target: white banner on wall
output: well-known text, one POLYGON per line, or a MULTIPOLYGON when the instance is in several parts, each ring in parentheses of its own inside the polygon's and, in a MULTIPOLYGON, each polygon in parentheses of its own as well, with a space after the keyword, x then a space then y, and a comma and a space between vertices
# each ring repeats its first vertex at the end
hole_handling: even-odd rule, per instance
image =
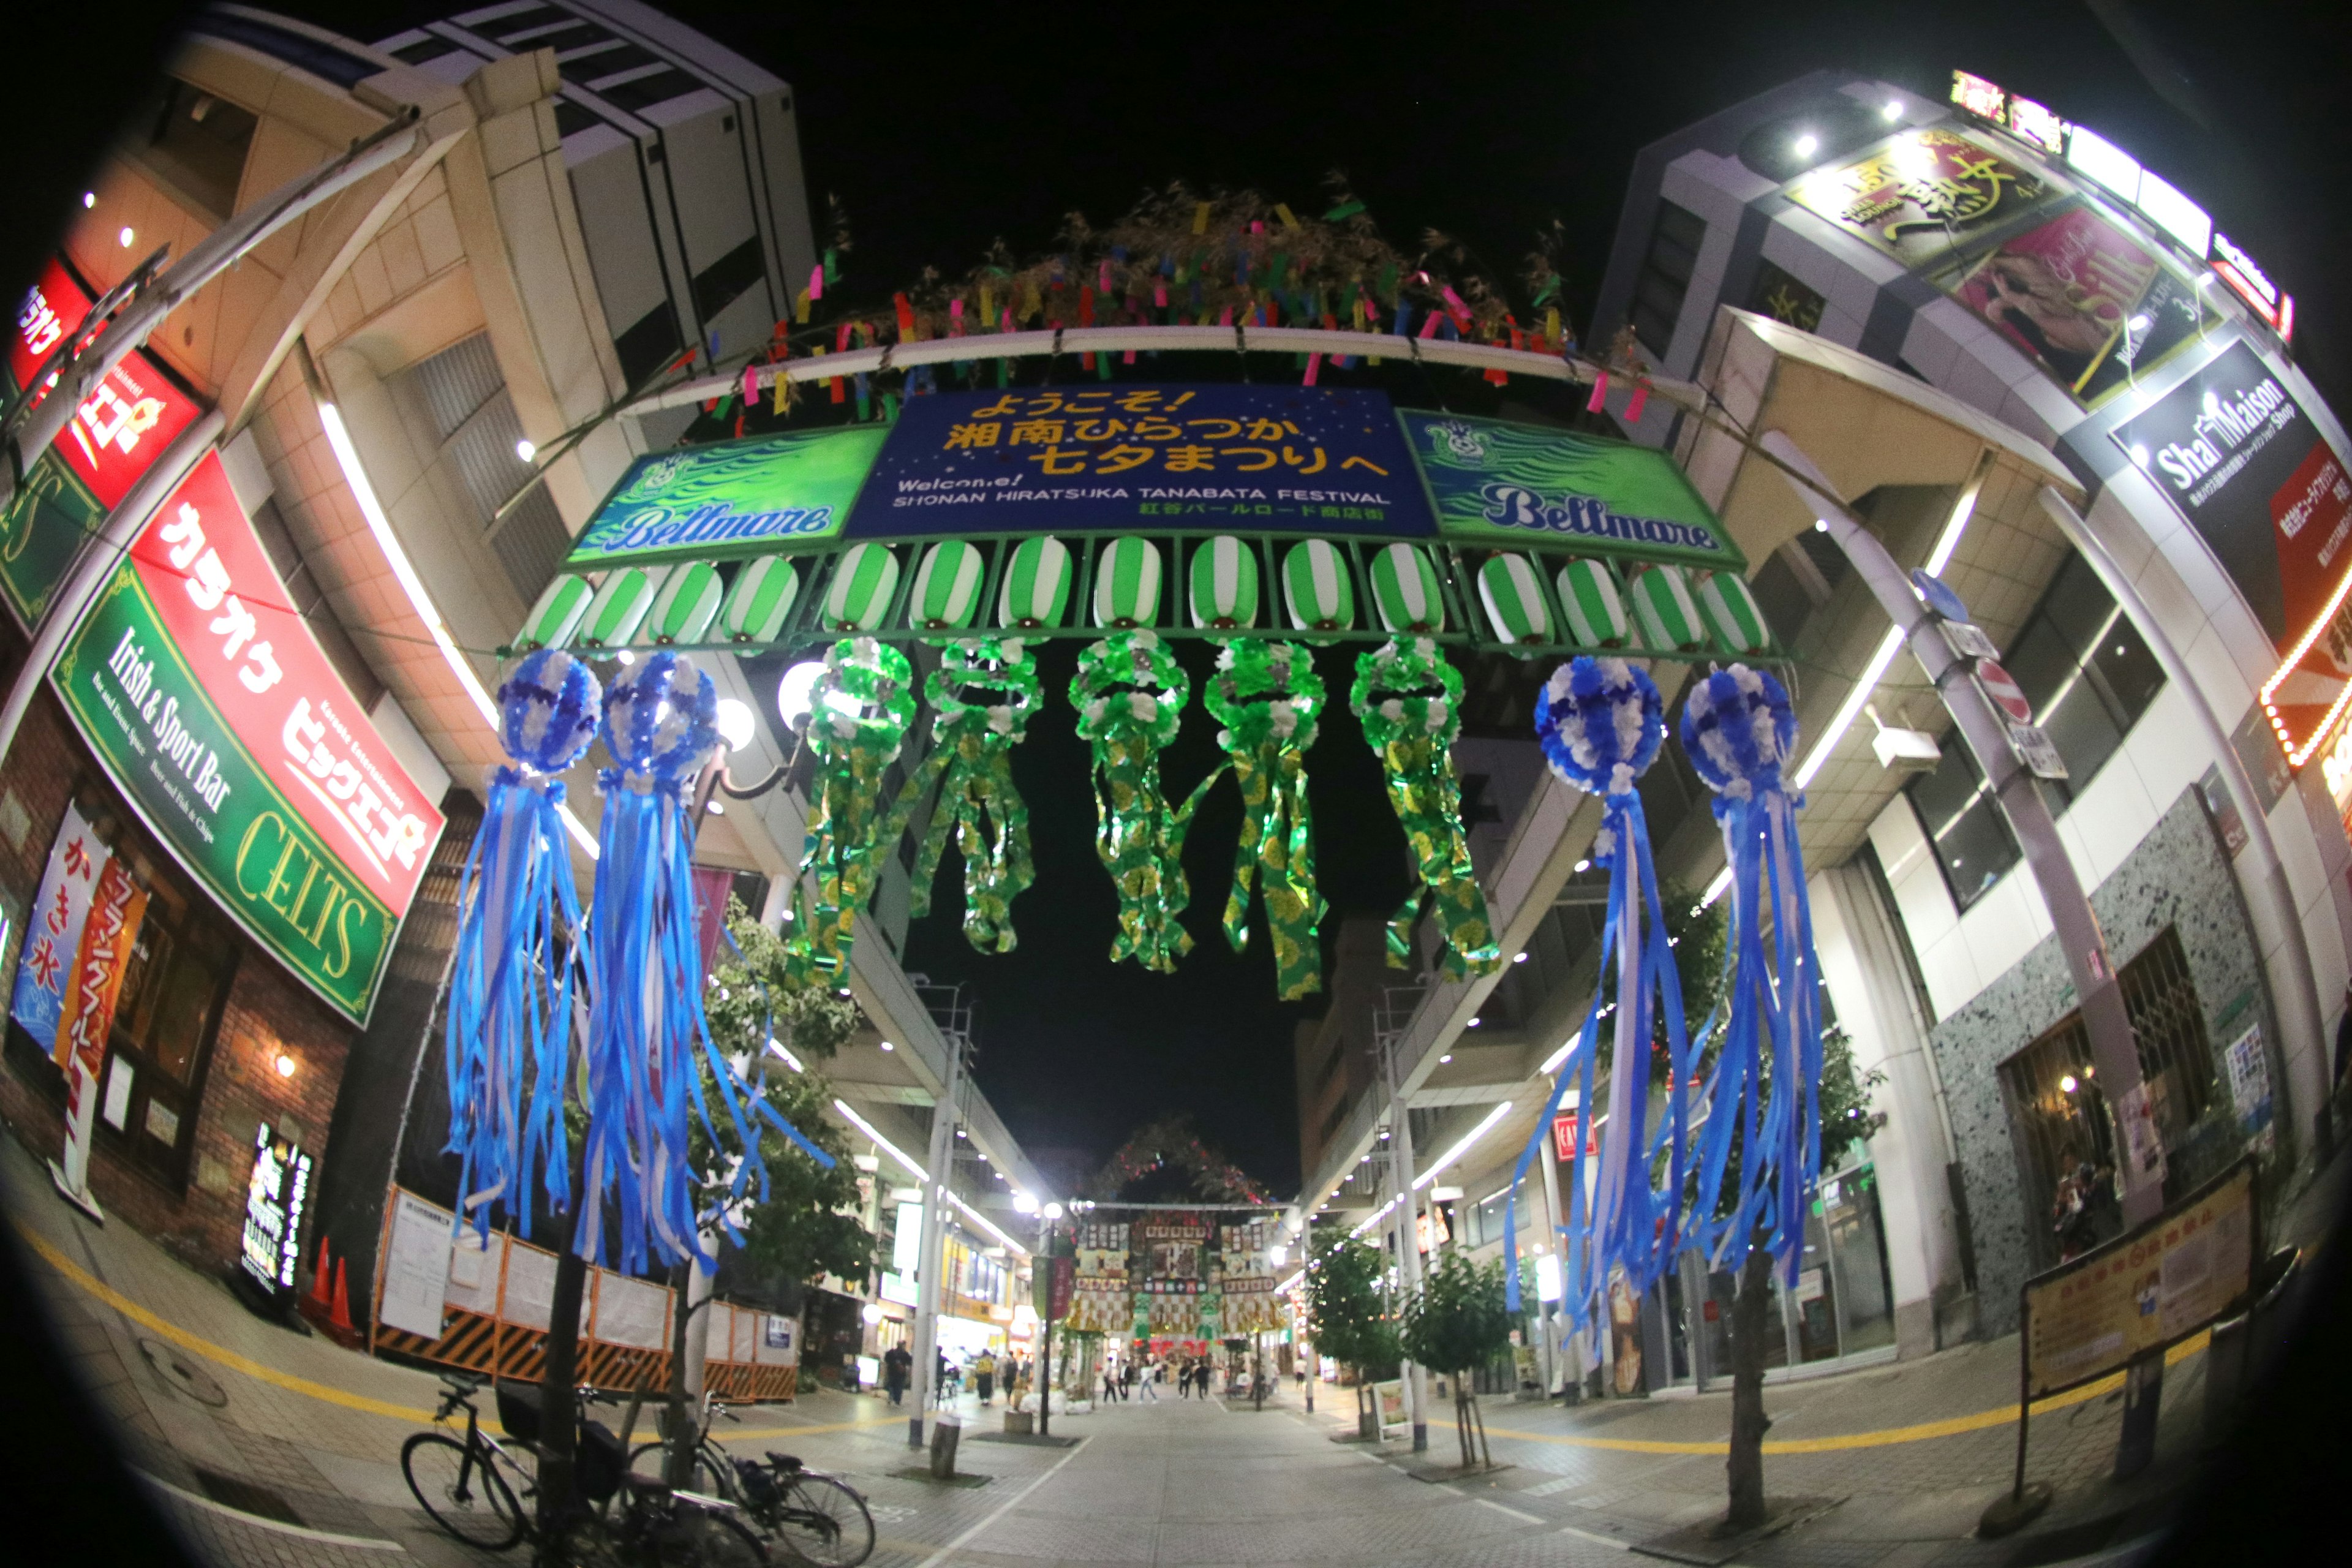
POLYGON ((449 1213, 404 1192, 398 1194, 383 1270, 383 1283, 378 1319, 382 1325, 429 1339, 438 1339, 443 1330, 444 1301, 448 1289, 452 1222, 449 1213))

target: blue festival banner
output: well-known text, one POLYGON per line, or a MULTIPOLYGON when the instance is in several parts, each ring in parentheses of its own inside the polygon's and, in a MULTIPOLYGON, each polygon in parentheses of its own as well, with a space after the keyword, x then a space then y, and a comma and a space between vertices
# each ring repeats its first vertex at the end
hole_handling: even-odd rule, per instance
POLYGON ((1420 538, 1437 531, 1423 489, 1386 395, 1364 389, 1241 385, 1111 386, 947 393, 908 398, 847 520, 846 538, 1118 531, 1252 531, 1420 538))

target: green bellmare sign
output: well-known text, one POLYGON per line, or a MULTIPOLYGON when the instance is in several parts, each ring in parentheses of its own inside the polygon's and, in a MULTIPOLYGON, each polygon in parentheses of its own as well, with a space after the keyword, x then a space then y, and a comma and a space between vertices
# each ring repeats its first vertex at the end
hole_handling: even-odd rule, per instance
POLYGON ((1719 521, 1665 452, 1557 429, 1473 417, 1402 411, 1399 415, 1431 494, 1442 534, 1461 542, 1557 549, 1582 555, 1607 555, 1744 569, 1744 558, 1724 535, 1719 521))
POLYGON ((565 565, 572 572, 699 557, 754 554, 820 544, 836 538, 890 428, 875 424, 748 438, 650 455, 637 459, 580 536, 565 565))

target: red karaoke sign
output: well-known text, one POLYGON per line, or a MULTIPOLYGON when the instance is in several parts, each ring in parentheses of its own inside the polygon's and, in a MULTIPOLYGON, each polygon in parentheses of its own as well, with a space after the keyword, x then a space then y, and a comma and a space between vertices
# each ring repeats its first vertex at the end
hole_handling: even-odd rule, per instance
MULTIPOLYGON (((78 408, 54 448, 107 510, 114 507, 172 440, 199 415, 199 405, 173 385, 143 353, 132 353, 110 371, 78 408)), ((32 386, 42 364, 82 326, 94 301, 60 262, 53 258, 20 307, 16 331, 8 342, 9 367, 18 386, 32 386)))

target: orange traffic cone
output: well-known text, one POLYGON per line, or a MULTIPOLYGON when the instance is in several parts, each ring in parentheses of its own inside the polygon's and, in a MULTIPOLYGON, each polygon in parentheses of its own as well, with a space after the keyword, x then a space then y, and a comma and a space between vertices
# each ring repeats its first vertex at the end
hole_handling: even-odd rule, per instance
POLYGON ((329 1246, 323 1237, 320 1245, 311 1297, 323 1307, 330 1300, 329 1246))
POLYGON ((343 1259, 337 1258, 334 1268, 331 1316, 331 1321, 333 1327, 347 1333, 355 1331, 351 1315, 343 1259))

